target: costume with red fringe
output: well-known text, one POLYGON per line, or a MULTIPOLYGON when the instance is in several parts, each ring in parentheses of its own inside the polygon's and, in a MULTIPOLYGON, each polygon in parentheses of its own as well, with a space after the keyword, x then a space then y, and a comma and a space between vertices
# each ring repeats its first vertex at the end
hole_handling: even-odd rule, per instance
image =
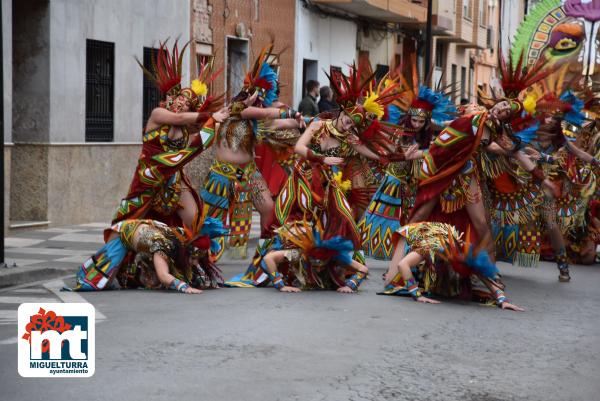
MULTIPOLYGON (((252 221, 253 198, 264 190, 264 180, 254 160, 242 164, 229 162, 215 158, 200 194, 205 205, 205 211, 209 216, 221 219, 224 225, 230 229, 229 247, 233 252, 232 256, 244 258, 252 221)), ((278 88, 278 75, 268 61, 273 57, 273 45, 263 48, 252 68, 246 74, 242 90, 233 98, 230 117, 221 124, 217 134, 218 144, 224 143, 233 152, 243 152, 252 157, 255 156, 255 146, 261 142, 268 144, 272 141, 292 148, 300 133, 293 130, 280 130, 273 132, 268 129, 268 122, 242 118, 241 113, 246 107, 244 101, 255 93, 259 93, 254 107, 270 107, 277 98, 278 88)), ((261 229, 261 236, 267 235, 269 222, 261 229)))
POLYGON ((111 240, 81 265, 77 274, 76 286, 71 290, 78 291, 93 291, 116 288, 144 288, 153 289, 164 288, 157 276, 153 261, 153 255, 157 253, 166 259, 169 269, 169 273, 182 282, 199 289, 216 288, 223 285, 223 279, 220 271, 214 264, 209 252, 217 252, 218 243, 214 239, 227 233, 219 220, 209 218, 199 221, 193 228, 170 227, 159 221, 144 219, 129 219, 121 221, 111 227, 111 231, 120 235, 111 240), (195 264, 189 263, 190 257, 196 260, 195 264))
MULTIPOLYGON (((425 261, 413 269, 412 273, 417 278, 419 289, 425 293, 482 301, 493 304, 495 298, 480 280, 487 280, 494 281, 498 273, 498 269, 491 261, 486 251, 474 248, 470 239, 464 239, 463 234, 452 225, 443 223, 429 222, 422 222, 409 224, 398 229, 393 236, 394 247, 398 246, 401 238, 405 239, 406 245, 405 254, 416 251, 425 261)), ((409 284, 402 277, 399 272, 379 295, 410 295, 409 284)))
POLYGON ((379 121, 383 115, 385 106, 397 98, 396 88, 391 85, 373 85, 373 76, 361 80, 361 70, 353 65, 349 77, 334 71, 330 77, 331 84, 341 108, 354 122, 354 132, 339 132, 336 127, 336 120, 326 119, 315 121, 320 127, 314 132, 308 150, 319 159, 327 157, 339 157, 345 159, 342 165, 330 166, 323 163, 302 159, 297 162, 292 174, 276 200, 275 213, 280 225, 303 219, 307 215, 311 215, 316 208, 323 219, 327 235, 338 236, 349 240, 354 244, 355 250, 359 250, 361 243, 359 231, 356 223, 357 215, 356 209, 365 208, 370 198, 364 195, 365 188, 363 171, 368 167, 358 156, 354 146, 363 143, 375 153, 384 156, 389 155, 392 149, 391 136, 395 128, 379 121), (321 149, 321 143, 328 138, 333 138, 340 142, 338 146, 328 149, 321 149))
POLYGON ((226 285, 234 287, 249 287, 266 286, 270 283, 297 287, 303 289, 320 289, 335 290, 346 285, 356 291, 362 282, 366 278, 366 274, 351 268, 354 246, 352 242, 339 236, 333 236, 326 233, 323 225, 318 217, 314 216, 310 221, 306 219, 286 223, 275 231, 275 235, 257 256, 244 274, 240 274, 227 281, 226 285), (269 273, 263 259, 270 251, 285 251, 284 261, 277 268, 278 272, 274 275, 269 273))
MULTIPOLYGON (((362 245, 365 255, 382 260, 391 260, 394 250, 392 238, 395 231, 402 225, 408 223, 408 214, 414 203, 417 189, 420 160, 403 160, 389 163, 385 169, 385 174, 364 215, 358 224, 361 232, 362 245)), ((405 149, 414 144, 418 145, 421 150, 428 148, 432 135, 431 121, 432 117, 439 124, 452 119, 456 111, 448 95, 440 89, 434 90, 419 84, 415 72, 414 76, 413 88, 407 88, 408 82, 401 73, 397 73, 397 79, 401 82, 400 97, 386 108, 386 119, 390 122, 399 124, 398 128, 393 137, 398 154, 402 154, 405 149), (425 119, 425 125, 418 132, 412 127, 411 119, 414 115, 425 119)), ((413 71, 417 71, 414 65, 413 71)))
MULTIPOLYGON (((176 212, 181 207, 180 202, 181 192, 187 188, 194 198, 198 212, 202 211, 202 203, 184 172, 183 167, 190 162, 212 144, 214 136, 214 123, 209 112, 219 107, 219 100, 208 95, 207 86, 215 76, 212 72, 212 64, 203 64, 198 78, 192 82, 192 88, 181 88, 181 67, 185 46, 180 54, 176 42, 170 52, 165 43, 161 43, 156 58, 152 58, 152 72, 144 69, 144 73, 149 76, 167 98, 163 105, 168 108, 176 96, 183 96, 188 98, 192 106, 191 111, 198 111, 203 118, 197 122, 202 124, 199 134, 192 134, 190 128, 185 126, 180 127, 184 137, 177 139, 168 138, 172 125, 165 124, 143 134, 143 144, 137 166, 127 196, 123 198, 112 220, 112 224, 129 219, 148 219, 161 221, 170 226, 182 226, 182 222, 176 212)), ((110 234, 110 230, 105 231, 105 240, 110 234)))
POLYGON ((586 224, 586 208, 596 186, 596 178, 593 172, 594 167, 576 157, 565 144, 569 142, 574 143, 577 139, 575 132, 584 124, 585 117, 582 111, 585 102, 571 90, 572 85, 564 80, 567 68, 563 68, 559 73, 534 86, 529 92, 525 100, 529 112, 541 120, 552 116, 551 123, 543 122, 529 145, 541 153, 540 165, 543 171, 560 191, 559 196, 555 197, 539 191, 539 207, 534 220, 525 228, 539 237, 532 249, 531 265, 536 266, 541 253, 548 259, 555 259, 560 268, 564 269, 568 267, 567 249, 553 249, 549 237, 547 224, 557 224, 566 243, 576 232, 581 231, 586 224))

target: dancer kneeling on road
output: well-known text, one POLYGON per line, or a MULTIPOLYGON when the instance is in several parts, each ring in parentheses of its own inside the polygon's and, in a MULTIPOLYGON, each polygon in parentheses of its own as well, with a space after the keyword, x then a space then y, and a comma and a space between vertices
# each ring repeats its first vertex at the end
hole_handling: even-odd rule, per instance
MULTIPOLYGON (((490 260, 489 256, 485 250, 478 251, 461 239, 462 235, 453 225, 431 222, 409 224, 398 229, 394 237, 396 245, 394 254, 385 278, 385 288, 382 295, 409 295, 417 302, 437 304, 441 302, 422 295, 423 292, 455 297, 469 295, 473 298, 494 303, 503 309, 521 311, 525 310, 508 302, 503 290, 504 285, 496 280, 498 269, 490 260), (482 289, 476 287, 479 282, 486 286, 482 289), (420 277, 420 284, 414 277, 420 277)), ((486 242, 482 241, 480 247, 486 247, 486 242)))
POLYGON ((364 265, 351 259, 354 249, 353 242, 336 235, 328 239, 319 219, 314 219, 314 224, 307 221, 289 223, 276 230, 277 236, 272 246, 259 263, 260 268, 267 273, 275 288, 282 292, 299 292, 303 289, 335 289, 341 293, 352 293, 357 292, 360 285, 367 275, 369 269, 364 265))
POLYGON ((119 236, 108 242, 94 255, 81 265, 77 277, 77 283, 73 291, 93 291, 119 287, 114 282, 115 276, 121 288, 169 289, 188 294, 201 293, 203 288, 218 288, 223 282, 220 272, 211 259, 209 252, 217 243, 212 238, 222 236, 227 233, 219 219, 208 218, 203 221, 201 230, 170 227, 156 220, 124 220, 112 226, 111 230, 119 236))

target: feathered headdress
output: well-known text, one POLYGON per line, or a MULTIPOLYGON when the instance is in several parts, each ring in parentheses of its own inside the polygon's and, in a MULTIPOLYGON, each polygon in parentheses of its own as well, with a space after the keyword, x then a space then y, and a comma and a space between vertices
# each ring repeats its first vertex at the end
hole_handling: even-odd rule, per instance
POLYGON ((273 52, 274 43, 269 44, 262 49, 253 66, 246 74, 244 80, 244 85, 241 93, 251 95, 258 91, 258 100, 262 106, 271 106, 278 96, 278 90, 279 82, 277 73, 269 63, 273 58, 277 59, 277 56, 273 52))
POLYGON ((499 77, 501 86, 504 92, 504 97, 510 99, 517 99, 521 93, 526 89, 549 76, 555 72, 557 68, 550 66, 545 60, 540 59, 533 65, 529 67, 524 64, 525 57, 523 49, 519 54, 518 59, 515 64, 511 51, 507 61, 501 52, 499 54, 499 77))
POLYGON ((576 95, 571 88, 575 87, 575 81, 565 82, 565 76, 568 71, 568 66, 564 66, 555 74, 551 75, 542 81, 532 86, 524 100, 525 110, 531 114, 537 115, 541 117, 550 116, 557 116, 567 122, 578 127, 582 126, 585 120, 585 115, 583 111, 585 104, 585 99, 580 98, 583 94, 576 95))
POLYGON ((301 221, 295 221, 285 225, 276 230, 276 232, 283 242, 287 242, 300 249, 302 253, 303 257, 307 257, 311 264, 316 264, 321 265, 330 261, 336 261, 346 265, 351 264, 354 247, 352 241, 337 236, 323 241, 324 229, 318 218, 314 218, 314 223, 309 222, 306 217, 301 221))
POLYGON ((348 77, 338 70, 331 70, 327 75, 335 95, 336 102, 340 105, 341 110, 347 114, 354 122, 356 134, 368 147, 376 153, 383 156, 388 155, 393 147, 391 137, 397 128, 383 121, 388 106, 400 97, 400 86, 398 81, 385 76, 377 83, 374 75, 368 66, 352 64, 348 77))
POLYGON ((219 76, 223 70, 223 67, 214 72, 214 57, 209 57, 200 63, 198 77, 191 82, 191 89, 199 98, 199 104, 196 110, 197 112, 210 111, 217 111, 223 104, 224 93, 217 96, 212 96, 209 92, 209 86, 213 83, 217 76, 219 76))
POLYGON ((545 60, 541 59, 531 66, 524 66, 524 52, 521 51, 517 60, 513 60, 513 52, 510 53, 507 61, 501 52, 499 58, 498 79, 499 87, 490 86, 491 94, 478 89, 478 93, 483 104, 489 109, 498 103, 503 101, 507 101, 511 108, 511 120, 522 116, 525 107, 523 103, 519 98, 525 90, 530 88, 535 84, 548 77, 556 71, 556 67, 548 64, 545 60))
POLYGON ((180 53, 178 46, 178 41, 176 40, 171 50, 167 47, 168 39, 163 42, 159 42, 159 48, 155 56, 153 51, 151 54, 151 71, 145 68, 141 62, 136 57, 136 60, 149 80, 153 82, 163 95, 169 95, 173 96, 178 94, 181 90, 182 68, 184 54, 190 42, 185 44, 180 53))
POLYGON ((220 73, 222 69, 212 74, 213 62, 203 63, 200 67, 200 73, 198 78, 193 80, 190 88, 181 88, 183 57, 190 42, 186 42, 180 52, 177 39, 170 51, 167 45, 168 39, 163 42, 159 42, 159 48, 155 56, 153 51, 151 54, 151 71, 144 67, 142 63, 136 58, 137 62, 142 69, 145 75, 160 91, 162 95, 168 97, 168 101, 167 106, 172 103, 172 98, 182 95, 190 100, 190 109, 195 109, 200 105, 201 111, 212 110, 218 106, 218 99, 222 97, 212 98, 208 97, 208 86, 220 73))
POLYGON ((497 275, 499 271, 495 264, 493 264, 487 251, 482 249, 486 243, 483 241, 476 247, 468 241, 469 235, 467 231, 467 240, 463 241, 457 236, 450 235, 447 241, 444 241, 444 248, 440 255, 441 259, 450 264, 453 270, 462 276, 467 277, 473 274, 479 274, 487 278, 493 279, 497 275))
POLYGON ((402 89, 400 97, 388 108, 388 113, 400 114, 398 120, 405 114, 422 117, 428 120, 433 120, 436 124, 440 125, 445 121, 451 120, 456 116, 457 112, 456 108, 452 101, 451 97, 453 84, 443 87, 438 83, 434 89, 420 83, 420 79, 417 70, 416 62, 413 58, 411 65, 411 81, 410 83, 402 72, 400 67, 396 68, 392 74, 400 83, 402 89))

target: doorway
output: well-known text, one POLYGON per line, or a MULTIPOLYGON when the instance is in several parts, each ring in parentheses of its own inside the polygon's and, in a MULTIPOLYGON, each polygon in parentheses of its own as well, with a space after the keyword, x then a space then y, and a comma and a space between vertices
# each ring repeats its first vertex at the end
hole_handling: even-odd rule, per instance
POLYGON ((226 37, 226 52, 227 56, 226 61, 226 98, 230 99, 239 93, 243 87, 245 74, 248 68, 248 62, 249 46, 247 40, 231 37, 226 37))

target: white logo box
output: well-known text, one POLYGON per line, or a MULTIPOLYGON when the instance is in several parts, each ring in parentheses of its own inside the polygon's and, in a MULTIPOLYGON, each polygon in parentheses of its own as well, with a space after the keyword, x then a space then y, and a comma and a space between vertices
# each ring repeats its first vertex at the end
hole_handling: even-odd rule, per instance
POLYGON ((95 370, 95 307, 88 303, 24 303, 18 307, 18 372, 23 377, 91 377, 95 370), (71 325, 69 330, 58 331, 51 329, 46 331, 32 330, 30 336, 30 340, 22 338, 27 332, 27 326, 31 321, 32 316, 40 314, 40 309, 44 310, 41 315, 36 318, 38 329, 41 321, 45 321, 50 327, 57 327, 56 321, 63 316, 64 322, 71 325), (49 348, 46 353, 42 353, 42 344, 46 339, 49 343, 49 348), (56 320, 52 320, 50 312, 54 312, 58 316, 56 320), (68 349, 63 347, 62 342, 68 342, 68 349), (87 340, 87 352, 85 352, 85 344, 87 340))

